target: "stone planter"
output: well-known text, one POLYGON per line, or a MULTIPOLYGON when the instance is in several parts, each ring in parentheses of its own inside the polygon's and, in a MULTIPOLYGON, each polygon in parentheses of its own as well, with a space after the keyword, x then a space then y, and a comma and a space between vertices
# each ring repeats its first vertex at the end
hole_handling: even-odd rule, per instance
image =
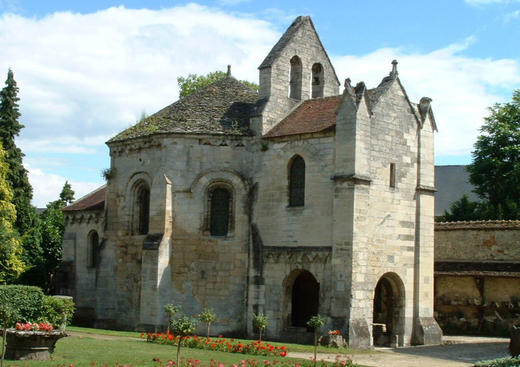
POLYGON ((346 343, 342 335, 325 335, 320 338, 320 344, 324 346, 340 348, 345 346, 347 344, 346 343))
POLYGON ((66 332, 58 331, 21 331, 13 329, 7 329, 7 338, 6 359, 15 360, 49 360, 54 349, 56 343, 59 339, 67 336, 66 332))

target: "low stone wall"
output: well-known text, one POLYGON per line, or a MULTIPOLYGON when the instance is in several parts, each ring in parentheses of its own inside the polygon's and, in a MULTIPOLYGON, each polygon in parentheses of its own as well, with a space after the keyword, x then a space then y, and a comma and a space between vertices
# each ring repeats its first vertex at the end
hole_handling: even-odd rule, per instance
POLYGON ((437 223, 435 231, 435 317, 445 334, 475 334, 508 336, 510 325, 520 320, 520 221, 487 221, 485 222, 471 222, 437 223))

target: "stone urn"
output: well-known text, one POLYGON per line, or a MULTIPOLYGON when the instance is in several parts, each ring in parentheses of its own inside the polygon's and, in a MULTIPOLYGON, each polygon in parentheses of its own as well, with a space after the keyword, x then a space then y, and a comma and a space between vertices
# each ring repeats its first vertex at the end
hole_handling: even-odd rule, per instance
POLYGON ((62 338, 68 336, 65 332, 57 330, 55 331, 22 331, 14 329, 7 329, 7 338, 6 359, 15 360, 49 360, 54 349, 57 341, 62 338))

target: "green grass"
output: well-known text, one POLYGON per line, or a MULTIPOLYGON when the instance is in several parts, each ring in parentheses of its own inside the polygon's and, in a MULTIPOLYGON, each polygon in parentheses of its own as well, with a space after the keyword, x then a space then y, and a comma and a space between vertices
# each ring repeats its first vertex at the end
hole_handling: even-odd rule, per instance
MULTIPOLYGON (((121 331, 89 328, 82 327, 70 326, 66 328, 69 331, 113 336, 128 337, 140 338, 141 333, 129 331, 121 331)), ((323 346, 318 346, 318 353, 337 354, 351 354, 370 353, 370 350, 365 350, 345 348, 335 348, 323 346)), ((307 352, 312 353, 314 349, 313 345, 298 344, 279 342, 264 340, 266 342, 275 346, 286 346, 287 349, 292 352, 307 352)), ((252 341, 247 339, 240 339, 236 338, 235 340, 245 343, 252 341)))
POLYGON ((77 332, 93 334, 124 337, 129 337, 140 338, 140 333, 133 331, 121 331, 102 329, 96 329, 83 327, 73 326, 67 326, 67 331, 73 332, 77 332))
MULTIPOLYGON (((51 367, 59 366, 68 367, 72 365, 76 367, 91 367, 93 362, 98 366, 115 366, 118 362, 121 366, 126 364, 134 367, 161 366, 152 360, 159 357, 163 362, 176 359, 176 346, 148 343, 143 339, 135 340, 140 337, 140 333, 75 327, 69 327, 66 331, 81 333, 81 335, 64 338, 57 342, 55 351, 52 356, 53 361, 6 361, 3 366, 17 367, 34 366, 51 367), (99 339, 99 336, 107 336, 107 339, 99 339)), ((292 359, 276 357, 257 356, 187 348, 183 348, 181 353, 184 357, 197 359, 201 361, 204 366, 208 366, 211 359, 221 362, 227 366, 245 359, 268 360, 272 361, 277 360, 297 361, 292 359)), ((312 346, 295 344, 279 343, 273 343, 273 345, 284 345, 291 351, 312 352, 312 346)), ((338 353, 345 353, 347 349, 341 349, 320 347, 320 351, 333 354, 338 353)))

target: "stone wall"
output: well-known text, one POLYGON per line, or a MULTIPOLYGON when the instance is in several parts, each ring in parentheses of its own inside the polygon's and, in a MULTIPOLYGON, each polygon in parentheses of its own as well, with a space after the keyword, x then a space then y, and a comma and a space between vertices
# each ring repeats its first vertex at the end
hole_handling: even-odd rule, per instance
POLYGON ((77 213, 66 213, 64 217, 65 225, 62 264, 57 278, 64 278, 57 283, 57 293, 72 296, 76 305, 75 323, 91 326, 93 321, 96 317, 95 309, 96 307, 96 295, 95 290, 97 284, 103 281, 99 276, 99 268, 89 265, 89 237, 94 231, 98 233, 100 243, 102 245, 104 220, 103 215, 103 211, 95 210, 97 211, 85 211, 77 213))
POLYGON ((435 307, 436 317, 443 330, 448 333, 457 333, 499 335, 507 335, 510 323, 520 320, 520 222, 512 221, 491 221, 489 222, 471 222, 437 223, 435 234, 435 307))
POLYGON ((113 253, 112 262, 104 267, 115 267, 115 284, 109 286, 118 290, 112 295, 105 293, 109 299, 105 301, 106 319, 115 319, 116 324, 127 327, 164 328, 166 324, 166 315, 162 308, 170 302, 183 305, 183 312, 190 315, 199 313, 206 307, 212 307, 219 317, 212 328, 215 332, 245 333, 245 316, 250 225, 249 182, 246 178, 251 176, 256 167, 250 164, 251 151, 259 151, 260 145, 248 138, 192 137, 164 137, 152 143, 145 140, 111 146, 113 176, 108 187, 108 199, 109 217, 106 235, 108 239, 107 245, 113 253), (226 185, 232 192, 232 216, 229 234, 224 237, 215 237, 210 235, 207 228, 208 204, 208 188, 215 183, 226 185), (145 248, 145 242, 149 240, 149 236, 132 235, 132 185, 139 180, 145 180, 150 187, 150 234, 159 237, 156 248, 145 248), (122 316, 123 309, 128 316, 122 316))

